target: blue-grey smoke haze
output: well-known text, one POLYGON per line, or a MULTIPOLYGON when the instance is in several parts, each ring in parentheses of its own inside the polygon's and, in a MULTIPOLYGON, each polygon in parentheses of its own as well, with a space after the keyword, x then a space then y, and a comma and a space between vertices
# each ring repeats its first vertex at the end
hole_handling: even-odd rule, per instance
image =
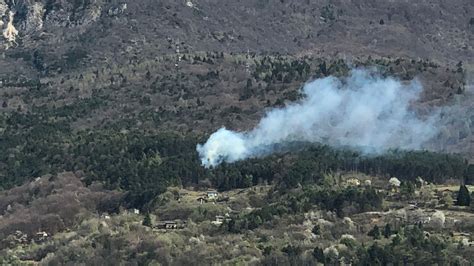
POLYGON ((303 97, 300 101, 267 112, 255 128, 247 132, 237 132, 222 128, 211 135, 206 143, 197 145, 197 150, 204 167, 217 166, 224 161, 229 163, 253 157, 263 156, 272 152, 271 148, 273 145, 296 141, 315 142, 330 145, 334 147, 351 147, 366 153, 380 153, 392 148, 414 150, 422 148, 425 143, 438 134, 436 125, 439 116, 437 112, 420 119, 410 105, 418 100, 423 88, 420 83, 415 80, 405 84, 396 79, 383 77, 376 72, 363 69, 355 69, 350 72, 349 76, 344 78, 328 77, 314 80, 306 84, 302 90, 303 97))

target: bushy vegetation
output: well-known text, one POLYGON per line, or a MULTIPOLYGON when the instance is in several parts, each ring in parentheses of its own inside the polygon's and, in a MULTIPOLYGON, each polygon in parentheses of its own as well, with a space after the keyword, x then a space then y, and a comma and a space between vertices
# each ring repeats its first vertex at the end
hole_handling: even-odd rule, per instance
POLYGON ((229 221, 223 227, 228 231, 232 233, 240 233, 248 230, 252 230, 276 218, 280 218, 290 214, 306 213, 315 208, 330 211, 336 213, 340 218, 356 213, 376 210, 380 210, 382 204, 383 196, 375 191, 373 188, 356 188, 352 187, 344 189, 340 189, 330 188, 326 186, 316 187, 305 187, 301 192, 289 192, 274 198, 270 197, 266 199, 267 205, 250 213, 229 221))
MULTIPOLYGON (((245 264, 256 260, 265 265, 285 264, 340 263, 367 264, 375 261, 381 264, 456 262, 457 258, 443 255, 455 245, 446 239, 421 235, 419 227, 385 223, 371 233, 360 223, 356 226, 348 219, 361 213, 385 211, 385 200, 411 200, 417 198, 419 178, 432 183, 463 179, 466 184, 473 183, 473 168, 461 156, 422 151, 406 151, 394 150, 382 155, 368 156, 354 150, 334 148, 319 144, 287 143, 276 148, 276 154, 206 169, 201 166, 195 147, 207 139, 204 133, 222 124, 246 125, 262 106, 281 106, 300 97, 298 86, 309 79, 331 75, 346 75, 350 68, 344 61, 269 55, 243 57, 217 53, 187 54, 188 67, 200 70, 188 75, 181 72, 160 74, 147 63, 142 67, 143 77, 129 69, 106 72, 102 70, 77 75, 75 81, 61 81, 55 89, 38 81, 9 80, 3 84, 21 88, 18 94, 21 104, 8 99, 3 102, 0 114, 0 187, 5 192, 1 196, 0 211, 4 218, 0 224, 0 234, 3 238, 0 264, 17 264, 21 260, 38 260, 51 264, 82 263, 119 263, 126 261, 132 264, 193 264, 197 258, 204 264, 245 264), (168 190, 171 186, 201 189, 214 188, 221 192, 250 190, 246 199, 234 200, 229 204, 220 202, 200 205, 197 201, 179 202, 180 194, 168 190), (341 176, 348 173, 375 177, 385 183, 393 176, 401 180, 398 194, 392 195, 382 187, 341 185, 341 176), (187 222, 186 228, 179 232, 151 233, 157 220, 179 219, 187 222), (42 230, 56 236, 42 244, 19 242, 14 235, 16 228, 30 235, 42 230), (223 82, 231 84, 229 92, 236 100, 232 105, 210 100, 217 95, 223 82), (220 227, 212 224, 215 217, 228 212, 230 207, 235 208, 220 227), (235 73, 224 69, 242 65, 249 62, 249 73, 235 73), (143 214, 131 216, 123 208, 139 208, 143 214), (254 191, 254 186, 271 187, 268 193, 254 191), (69 170, 67 183, 57 174, 69 170), (137 86, 133 78, 146 80, 145 86, 137 86), (433 252, 436 259, 428 259, 428 252, 433 252), (93 88, 96 83, 102 83, 102 87, 93 88), (83 97, 83 90, 91 94, 83 97)), ((356 65, 378 65, 384 74, 394 74, 403 79, 411 79, 420 71, 437 69, 435 64, 423 61, 369 59, 364 63, 356 61, 356 65)), ((461 188, 457 202, 469 206, 469 192, 461 188)), ((454 201, 448 193, 440 201, 447 206, 454 201)), ((456 89, 462 85, 450 80, 446 85, 456 89)), ((81 57, 82 53, 75 51, 68 60, 81 57)), ((326 10, 328 22, 332 20, 329 5, 326 10)), ((172 57, 165 58, 160 62, 174 62, 172 57)), ((462 254, 463 250, 449 251, 453 254, 462 254)))

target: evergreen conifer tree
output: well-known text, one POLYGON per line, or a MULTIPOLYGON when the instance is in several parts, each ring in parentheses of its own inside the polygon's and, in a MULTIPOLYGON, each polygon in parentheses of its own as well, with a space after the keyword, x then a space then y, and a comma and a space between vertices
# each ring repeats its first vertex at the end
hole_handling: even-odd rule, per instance
POLYGON ((470 204, 471 199, 469 191, 465 185, 461 185, 458 193, 456 205, 461 206, 469 206, 470 204))

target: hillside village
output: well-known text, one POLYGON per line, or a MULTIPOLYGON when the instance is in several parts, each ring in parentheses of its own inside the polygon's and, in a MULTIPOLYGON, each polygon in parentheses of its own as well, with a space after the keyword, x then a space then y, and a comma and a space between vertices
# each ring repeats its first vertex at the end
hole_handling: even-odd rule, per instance
MULTIPOLYGON (((121 209, 114 213, 88 213, 80 224, 61 232, 38 231, 30 235, 17 230, 3 240, 2 245, 8 248, 4 261, 33 264, 37 256, 51 247, 62 243, 55 252, 42 259, 42 263, 53 263, 61 257, 84 252, 101 252, 108 244, 101 242, 101 235, 123 240, 112 245, 120 245, 127 250, 139 249, 138 256, 150 256, 144 244, 164 252, 154 258, 156 263, 164 261, 173 264, 185 263, 191 255, 209 263, 255 263, 265 261, 270 257, 284 259, 316 260, 325 263, 350 263, 358 246, 391 245, 406 238, 413 228, 419 228, 421 235, 419 241, 438 241, 443 249, 455 249, 462 264, 461 255, 474 251, 474 237, 471 232, 474 227, 474 204, 467 206, 458 206, 459 185, 455 181, 437 185, 429 183, 420 178, 416 184, 407 186, 402 182, 379 177, 369 176, 355 172, 328 175, 325 180, 341 190, 357 190, 374 189, 383 199, 380 208, 363 212, 343 211, 349 215, 341 217, 334 212, 322 209, 314 205, 304 212, 289 213, 282 216, 277 215, 253 230, 229 233, 230 225, 256 213, 269 204, 283 200, 287 196, 279 195, 276 183, 218 192, 209 187, 193 188, 171 187, 156 200, 147 213, 134 209, 121 209), (89 245, 95 246, 96 251, 91 250, 89 245), (134 237, 139 237, 140 242, 135 242, 134 237), (220 250, 226 250, 222 255, 220 250)), ((306 188, 300 187, 291 190, 288 195, 296 195, 306 188)), ((470 191, 474 191, 474 186, 465 186, 470 191)), ((0 202, 4 200, 0 195, 0 202)))

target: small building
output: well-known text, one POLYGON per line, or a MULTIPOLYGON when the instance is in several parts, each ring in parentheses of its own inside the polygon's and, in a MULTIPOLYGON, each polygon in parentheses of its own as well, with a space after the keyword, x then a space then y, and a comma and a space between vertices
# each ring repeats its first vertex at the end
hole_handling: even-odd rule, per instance
POLYGON ((438 195, 442 197, 442 196, 451 195, 453 194, 453 190, 452 192, 451 190, 447 188, 448 189, 445 189, 438 191, 438 195))
POLYGON ((176 222, 174 221, 164 221, 157 223, 155 227, 158 229, 177 229, 178 226, 176 222))
POLYGON ((429 183, 424 180, 419 176, 416 178, 416 183, 420 186, 422 187, 426 185, 429 185, 427 184, 429 183))
POLYGON ((206 197, 202 196, 200 198, 199 196, 196 200, 201 204, 209 202, 208 201, 208 199, 206 197))
POLYGON ((19 243, 20 244, 27 244, 28 242, 28 235, 24 233, 21 231, 18 230, 13 234, 15 242, 19 243))
POLYGON ((450 234, 452 235, 453 241, 460 242, 463 246, 467 246, 471 247, 474 246, 474 241, 472 241, 471 235, 470 233, 458 232, 454 232, 450 234))
POLYGON ((352 186, 352 187, 356 186, 360 186, 360 180, 359 180, 356 178, 351 178, 349 179, 345 182, 347 186, 352 186))
POLYGON ((225 221, 225 217, 223 216, 218 215, 218 217, 217 215, 215 221, 210 222, 215 225, 220 225, 225 221))
POLYGON ((471 236, 470 233, 460 232, 455 232, 451 233, 451 235, 454 241, 461 241, 463 239, 470 239, 471 236))
POLYGON ((426 213, 419 210, 419 209, 417 210, 411 211, 409 215, 409 222, 413 224, 427 224, 431 222, 431 217, 430 215, 426 213))
POLYGON ((226 221, 230 221, 231 219, 229 214, 224 215, 226 216, 218 215, 216 215, 215 221, 210 222, 215 225, 220 225, 226 221))
POLYGON ((206 194, 208 199, 210 200, 214 200, 218 198, 218 192, 214 190, 210 190, 209 192, 208 190, 206 194))
POLYGON ((42 243, 48 240, 49 238, 49 237, 48 233, 47 233, 43 231, 39 232, 37 232, 34 237, 33 240, 37 243, 42 243))
POLYGON ((184 228, 184 224, 182 222, 178 221, 160 221, 162 222, 158 222, 155 226, 156 229, 165 229, 167 230, 180 229, 184 228))
POLYGON ((133 209, 133 213, 137 215, 141 213, 140 212, 138 209, 133 209))

